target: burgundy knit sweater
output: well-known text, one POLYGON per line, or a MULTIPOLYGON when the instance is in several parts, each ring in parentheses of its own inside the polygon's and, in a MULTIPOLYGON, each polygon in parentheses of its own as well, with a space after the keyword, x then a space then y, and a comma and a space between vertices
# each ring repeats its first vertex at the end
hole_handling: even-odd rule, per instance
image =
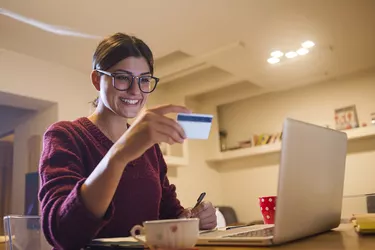
POLYGON ((184 210, 176 196, 175 186, 170 184, 166 175, 167 167, 158 145, 153 146, 140 157, 126 166, 113 199, 104 217, 100 219, 96 218, 85 206, 80 195, 80 187, 105 155, 113 144, 88 118, 82 117, 72 122, 64 121, 56 123, 49 127, 44 136, 44 141, 40 164, 41 187, 39 195, 42 210, 41 214, 43 231, 49 243, 56 249, 79 249, 89 243, 92 239, 100 237, 120 237, 129 236, 130 229, 135 225, 147 220, 176 218, 184 210))

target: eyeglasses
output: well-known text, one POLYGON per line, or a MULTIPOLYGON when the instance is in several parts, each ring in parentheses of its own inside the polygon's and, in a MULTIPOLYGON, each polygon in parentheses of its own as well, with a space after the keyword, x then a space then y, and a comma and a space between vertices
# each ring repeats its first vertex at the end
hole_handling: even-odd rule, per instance
POLYGON ((97 69, 96 70, 96 71, 102 74, 112 77, 112 82, 113 86, 116 90, 123 91, 130 89, 136 77, 138 80, 138 85, 141 92, 146 93, 150 93, 154 91, 159 81, 159 78, 152 76, 136 76, 126 73, 113 73, 97 69))

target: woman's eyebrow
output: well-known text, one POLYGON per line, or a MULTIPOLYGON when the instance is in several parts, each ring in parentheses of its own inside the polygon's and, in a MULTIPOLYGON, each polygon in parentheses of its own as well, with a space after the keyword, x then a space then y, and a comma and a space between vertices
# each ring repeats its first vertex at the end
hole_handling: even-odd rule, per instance
MULTIPOLYGON (((119 69, 115 70, 115 73, 118 72, 126 73, 132 75, 134 75, 133 72, 126 70, 122 69, 119 69)), ((144 72, 139 75, 147 75, 152 73, 149 72, 144 72)))

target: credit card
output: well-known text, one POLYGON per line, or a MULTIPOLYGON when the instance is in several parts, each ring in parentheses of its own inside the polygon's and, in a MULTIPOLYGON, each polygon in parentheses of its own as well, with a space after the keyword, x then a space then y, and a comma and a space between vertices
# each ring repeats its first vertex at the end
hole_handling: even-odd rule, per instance
POLYGON ((181 113, 177 114, 177 121, 182 127, 183 128, 188 139, 208 139, 211 127, 213 116, 214 115, 202 114, 190 114, 181 113))

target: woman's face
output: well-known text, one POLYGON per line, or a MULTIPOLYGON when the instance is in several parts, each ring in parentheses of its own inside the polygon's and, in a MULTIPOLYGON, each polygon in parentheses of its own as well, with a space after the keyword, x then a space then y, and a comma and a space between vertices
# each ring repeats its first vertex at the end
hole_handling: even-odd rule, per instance
MULTIPOLYGON (((139 88, 138 82, 138 78, 134 78, 133 82, 131 86, 128 90, 124 91, 120 91, 114 88, 112 81, 112 77, 103 74, 100 78, 100 98, 105 107, 109 109, 116 114, 122 117, 127 118, 134 118, 144 106, 147 100, 148 94, 142 92, 139 88)), ((147 62, 145 58, 141 57, 128 57, 107 70, 108 72, 115 73, 119 73, 123 74, 131 79, 131 76, 151 76, 150 69, 147 62)))

